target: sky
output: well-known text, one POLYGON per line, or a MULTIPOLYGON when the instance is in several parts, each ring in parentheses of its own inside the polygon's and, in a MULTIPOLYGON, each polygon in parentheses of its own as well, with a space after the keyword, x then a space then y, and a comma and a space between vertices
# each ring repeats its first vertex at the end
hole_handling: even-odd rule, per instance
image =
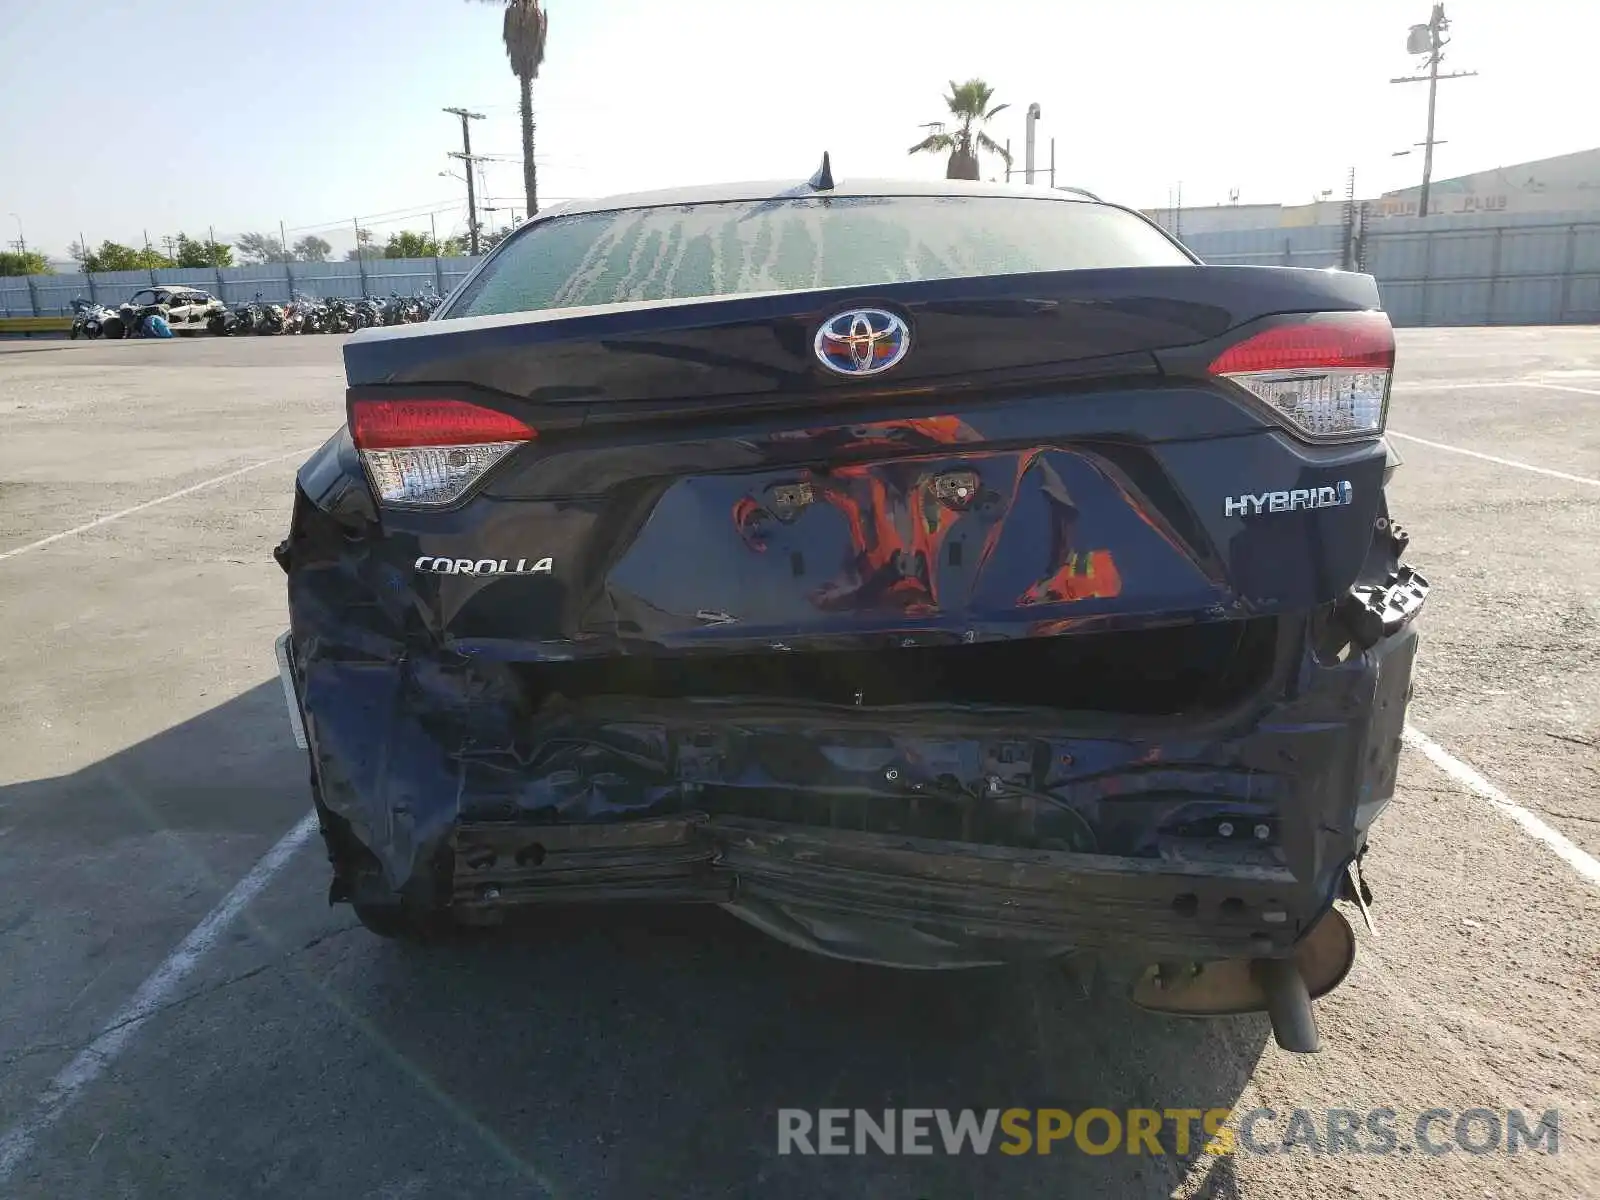
MULTIPOLYGON (((1058 179, 1140 207, 1167 207, 1180 183, 1184 205, 1307 201, 1326 188, 1341 196, 1351 166, 1363 197, 1417 183, 1421 156, 1392 157, 1424 136, 1427 86, 1387 83, 1417 70, 1404 48, 1407 26, 1427 20, 1430 0, 876 0, 858 4, 801 0, 551 0, 548 58, 536 88, 541 201, 714 181, 805 178, 829 150, 837 177, 940 177, 944 160, 905 152, 943 112, 949 80, 981 76, 1012 106, 991 128, 1021 158, 1025 107, 1038 101, 1041 166, 1054 137, 1058 179)), ((59 260, 77 237, 137 244, 182 232, 230 240, 243 231, 317 233, 341 251, 353 243, 352 218, 382 238, 400 229, 464 231, 465 185, 440 171, 459 171, 460 122, 440 109, 462 104, 486 115, 472 125, 474 151, 508 156, 482 165, 497 227, 523 208, 515 80, 502 53, 498 5, 477 0, 278 0, 272 4, 0 2, 0 242, 17 238, 59 260)), ((1440 85, 1435 179, 1600 145, 1600 118, 1589 60, 1600 41, 1600 5, 1572 0, 1449 0, 1453 38, 1445 66, 1482 74, 1440 85)))

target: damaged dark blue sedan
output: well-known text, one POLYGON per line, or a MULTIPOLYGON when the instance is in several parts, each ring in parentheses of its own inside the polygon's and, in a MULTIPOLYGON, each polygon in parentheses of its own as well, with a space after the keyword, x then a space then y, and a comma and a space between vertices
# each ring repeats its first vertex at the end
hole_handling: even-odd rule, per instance
POLYGON ((1391 798, 1426 582, 1402 561, 1407 542, 1384 501, 1393 460, 1383 438, 1395 341, 1371 277, 1341 272, 1205 265, 1141 215, 1080 193, 941 182, 835 184, 825 170, 807 184, 734 186, 620 197, 543 214, 503 241, 428 323, 359 333, 346 342, 347 422, 299 471, 290 535, 276 552, 287 576, 291 625, 278 656, 309 751, 314 798, 333 871, 332 896, 390 937, 497 921, 507 910, 578 901, 715 904, 788 943, 835 957, 905 967, 960 967, 1071 954, 1126 964, 1134 1000, 1160 1011, 1200 1015, 1265 1010, 1288 1049, 1317 1048, 1311 1000, 1341 982, 1356 948, 1336 898, 1367 903, 1359 866, 1373 822, 1391 798))

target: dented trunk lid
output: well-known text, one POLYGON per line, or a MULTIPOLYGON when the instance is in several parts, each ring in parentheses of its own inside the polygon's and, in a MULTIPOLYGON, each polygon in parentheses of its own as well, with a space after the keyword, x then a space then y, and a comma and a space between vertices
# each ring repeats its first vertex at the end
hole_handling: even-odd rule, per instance
POLYGON ((540 432, 448 511, 379 511, 384 565, 434 637, 466 652, 534 661, 608 654, 907 645, 1039 636, 1299 611, 1338 598, 1359 573, 1381 505, 1382 445, 1309 446, 1292 438, 1236 395, 1183 363, 1238 328, 1271 314, 1361 310, 1378 304, 1370 278, 1333 272, 1189 265, 988 277, 538 312, 445 321, 357 335, 345 347, 351 396, 461 396, 513 414, 540 432), (903 315, 913 342, 903 363, 881 376, 853 379, 820 368, 813 338, 832 314, 869 307, 903 315), (1229 497, 1296 491, 1341 502, 1280 512, 1241 512, 1229 497))

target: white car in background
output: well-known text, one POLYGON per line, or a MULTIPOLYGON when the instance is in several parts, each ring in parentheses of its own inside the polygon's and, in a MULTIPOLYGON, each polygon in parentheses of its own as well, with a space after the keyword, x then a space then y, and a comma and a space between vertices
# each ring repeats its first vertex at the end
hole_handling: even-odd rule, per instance
POLYGON ((121 319, 116 331, 107 323, 105 333, 110 337, 135 335, 146 316, 161 315, 175 334, 207 333, 209 320, 224 310, 223 302, 204 290, 184 286, 156 285, 138 290, 117 311, 121 319))

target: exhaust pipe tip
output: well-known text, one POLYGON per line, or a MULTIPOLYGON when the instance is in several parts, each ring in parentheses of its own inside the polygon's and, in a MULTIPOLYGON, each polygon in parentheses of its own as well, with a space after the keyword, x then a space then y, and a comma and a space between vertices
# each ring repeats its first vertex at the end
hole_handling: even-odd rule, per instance
POLYGON ((1294 1053, 1317 1053, 1322 1045, 1311 1002, 1338 987, 1353 965, 1356 950, 1354 932, 1342 913, 1332 907, 1295 946, 1290 957, 1226 960, 1201 964, 1160 964, 1147 968, 1134 985, 1132 1001, 1150 1011, 1179 1016, 1221 1016, 1263 1012, 1270 1017, 1277 1045, 1294 1053))
POLYGON ((1267 1011, 1277 1044, 1287 1051, 1305 1054, 1318 1053, 1322 1049, 1320 1035, 1305 979, 1294 959, 1258 959, 1251 962, 1251 973, 1263 992, 1267 1011))

